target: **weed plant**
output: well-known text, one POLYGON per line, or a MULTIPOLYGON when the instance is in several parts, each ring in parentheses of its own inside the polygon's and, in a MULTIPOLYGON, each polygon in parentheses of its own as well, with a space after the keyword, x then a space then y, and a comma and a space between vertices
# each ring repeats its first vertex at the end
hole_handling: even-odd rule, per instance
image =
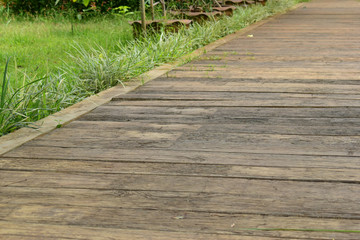
MULTIPOLYGON (((47 49, 41 49, 42 39, 21 38, 21 32, 16 31, 19 36, 12 38, 18 41, 29 41, 29 44, 37 44, 37 51, 49 51, 48 57, 55 63, 37 62, 37 58, 31 61, 31 66, 27 73, 19 65, 26 65, 22 61, 22 54, 36 58, 36 52, 18 53, 15 43, 13 52, 9 51, 5 54, 0 50, 0 60, 14 54, 16 60, 13 71, 9 75, 9 63, 6 64, 1 86, 0 121, 0 136, 28 124, 79 101, 86 97, 118 84, 123 84, 128 80, 164 63, 172 61, 185 54, 269 16, 286 10, 298 2, 298 0, 269 0, 265 7, 257 5, 246 8, 238 8, 232 17, 225 17, 217 21, 210 21, 203 24, 194 24, 188 29, 181 29, 179 33, 167 33, 163 31, 159 33, 150 35, 145 38, 131 40, 131 29, 123 23, 116 21, 112 23, 114 34, 117 44, 111 45, 114 41, 108 41, 111 36, 96 32, 96 28, 78 25, 77 28, 84 27, 83 31, 76 33, 73 41, 61 42, 71 33, 60 24, 53 42, 47 49), (41 63, 47 65, 47 70, 36 74, 41 63), (116 22, 121 25, 121 35, 116 35, 119 30, 114 26, 116 22), (93 39, 92 34, 96 35, 97 41, 87 42, 83 39, 93 39), (60 64, 59 57, 66 59, 64 64, 60 64), (55 66, 61 66, 57 70, 55 66), (47 77, 41 77, 44 73, 47 77)), ((54 30, 47 27, 50 22, 45 22, 39 26, 30 21, 19 23, 17 28, 23 28, 23 32, 32 30, 35 37, 40 28, 45 28, 48 34, 54 30)), ((0 49, 4 49, 7 43, 0 40, 0 49)), ((104 23, 105 20, 97 22, 105 29, 104 23)))

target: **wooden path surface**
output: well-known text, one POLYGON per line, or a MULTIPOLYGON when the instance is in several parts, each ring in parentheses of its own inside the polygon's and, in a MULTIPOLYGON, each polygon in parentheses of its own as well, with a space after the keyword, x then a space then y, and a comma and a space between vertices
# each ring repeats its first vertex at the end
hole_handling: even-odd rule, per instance
POLYGON ((133 93, 119 97, 66 126, 34 140, 0 157, 0 239, 22 240, 57 239, 150 239, 154 240, 187 239, 253 240, 282 239, 360 239, 360 2, 353 0, 314 0, 303 7, 275 19, 251 32, 252 37, 245 35, 217 48, 198 59, 174 70, 167 75, 150 82, 133 93))

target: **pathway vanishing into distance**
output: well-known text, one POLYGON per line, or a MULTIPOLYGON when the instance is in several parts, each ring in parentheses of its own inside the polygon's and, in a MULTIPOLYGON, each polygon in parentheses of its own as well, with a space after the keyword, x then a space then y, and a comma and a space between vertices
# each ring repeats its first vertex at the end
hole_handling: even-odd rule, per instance
POLYGON ((176 69, 129 94, 120 96, 64 127, 31 141, 0 157, 0 239, 22 240, 55 239, 113 239, 130 240, 210 239, 231 240, 303 239, 360 239, 360 10, 360 2, 353 0, 315 0, 295 10, 279 17, 183 66, 176 69))

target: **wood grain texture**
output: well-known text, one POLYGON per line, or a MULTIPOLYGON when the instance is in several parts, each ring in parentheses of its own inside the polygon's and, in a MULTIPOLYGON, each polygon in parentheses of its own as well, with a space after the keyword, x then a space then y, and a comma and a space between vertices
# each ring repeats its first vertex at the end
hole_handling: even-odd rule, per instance
POLYGON ((53 159, 38 159, 0 158, 0 169, 7 170, 39 171, 54 172, 92 173, 125 174, 140 174, 159 175, 182 176, 195 176, 212 177, 235 178, 268 179, 276 179, 307 181, 324 181, 347 182, 360 182, 360 176, 358 176, 360 165, 352 165, 354 168, 347 168, 343 165, 337 167, 329 164, 326 168, 317 166, 293 167, 288 163, 284 166, 268 166, 264 163, 260 166, 252 165, 248 165, 239 161, 232 165, 228 164, 209 164, 204 162, 195 164, 183 163, 174 161, 170 163, 160 162, 145 162, 140 159, 134 162, 112 161, 80 161, 53 159), (43 167, 46 166, 46 171, 43 167))
POLYGON ((313 0, 302 7, 249 30, 198 58, 125 95, 114 97, 110 103, 101 106, 67 125, 35 139, 0 156, 0 239, 18 240, 51 239, 83 239, 166 240, 177 239, 222 240, 335 239, 360 240, 360 81, 359 52, 360 2, 353 0, 313 0))
POLYGON ((5 226, 0 231, 4 239, 31 240, 41 237, 41 239, 51 239, 55 236, 56 239, 78 239, 111 240, 115 239, 124 240, 132 239, 147 240, 162 240, 175 239, 186 240, 190 239, 209 240, 207 239, 216 240, 270 240, 291 239, 308 239, 312 237, 318 239, 322 240, 334 238, 347 240, 356 238, 357 234, 347 233, 348 234, 334 232, 328 233, 315 233, 300 232, 296 233, 286 232, 281 232, 277 234, 267 233, 268 237, 260 236, 261 234, 254 231, 245 231, 241 234, 226 234, 222 233, 214 234, 188 232, 190 231, 182 232, 159 231, 136 229, 124 229, 109 227, 92 227, 69 225, 54 225, 46 224, 24 223, 20 225, 15 222, 0 222, 1 226, 5 226), (48 229, 48 231, 43 232, 43 229, 48 229), (275 237, 269 237, 272 235, 278 235, 275 237))

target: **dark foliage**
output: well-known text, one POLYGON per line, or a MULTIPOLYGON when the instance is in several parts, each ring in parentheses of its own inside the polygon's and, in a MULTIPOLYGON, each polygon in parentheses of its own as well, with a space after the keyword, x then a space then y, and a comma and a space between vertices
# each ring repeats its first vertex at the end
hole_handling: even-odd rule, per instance
POLYGON ((55 6, 56 0, 5 0, 4 3, 7 6, 15 13, 24 13, 37 14, 51 10, 61 10, 65 11, 70 9, 74 9, 78 11, 90 11, 102 13, 110 12, 114 8, 121 6, 129 6, 133 11, 138 9, 139 1, 137 0, 97 0, 91 1, 90 6, 86 7, 81 4, 79 0, 74 2, 73 0, 62 0, 55 6))

